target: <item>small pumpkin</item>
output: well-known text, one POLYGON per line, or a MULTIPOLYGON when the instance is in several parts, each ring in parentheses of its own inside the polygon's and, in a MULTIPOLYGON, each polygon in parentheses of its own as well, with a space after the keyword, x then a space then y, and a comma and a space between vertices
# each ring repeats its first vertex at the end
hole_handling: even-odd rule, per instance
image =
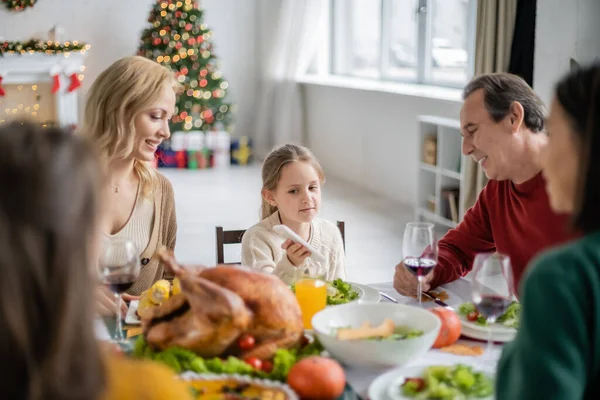
POLYGON ((438 335, 432 347, 435 348, 442 348, 454 344, 459 338, 461 334, 461 322, 459 316, 453 311, 447 308, 441 307, 436 307, 429 310, 432 312, 441 320, 441 327, 438 335))
POLYGON ((287 379, 288 384, 302 399, 331 400, 338 398, 344 391, 346 380, 344 371, 338 362, 332 359, 318 356, 312 356, 303 359, 294 365, 290 370, 287 379))

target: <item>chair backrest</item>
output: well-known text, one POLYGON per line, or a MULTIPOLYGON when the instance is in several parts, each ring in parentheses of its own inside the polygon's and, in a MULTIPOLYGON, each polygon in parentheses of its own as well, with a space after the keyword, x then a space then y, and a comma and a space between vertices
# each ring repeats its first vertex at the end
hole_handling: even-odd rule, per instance
MULTIPOLYGON (((242 242, 242 238, 246 230, 233 230, 227 231, 223 230, 222 226, 216 226, 216 242, 217 264, 239 264, 237 263, 224 263, 224 245, 229 244, 238 244, 242 242)), ((337 226, 340 231, 342 237, 344 250, 345 251, 345 221, 337 221, 337 226)))
POLYGON ((216 240, 217 260, 217 264, 239 264, 237 263, 224 263, 224 244, 238 244, 242 242, 242 238, 246 230, 236 230, 224 231, 221 226, 216 226, 216 240))
POLYGON ((337 226, 340 231, 342 238, 344 251, 345 253, 345 222, 343 221, 337 221, 337 226))

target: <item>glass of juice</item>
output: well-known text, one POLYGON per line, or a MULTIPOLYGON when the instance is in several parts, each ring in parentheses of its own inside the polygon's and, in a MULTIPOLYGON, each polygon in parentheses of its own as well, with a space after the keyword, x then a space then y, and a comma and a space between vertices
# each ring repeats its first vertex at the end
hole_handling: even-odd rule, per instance
POLYGON ((312 329, 311 319, 318 312, 325 308, 326 304, 327 288, 325 269, 319 264, 314 264, 299 273, 295 283, 295 294, 301 309, 304 326, 305 329, 312 329))

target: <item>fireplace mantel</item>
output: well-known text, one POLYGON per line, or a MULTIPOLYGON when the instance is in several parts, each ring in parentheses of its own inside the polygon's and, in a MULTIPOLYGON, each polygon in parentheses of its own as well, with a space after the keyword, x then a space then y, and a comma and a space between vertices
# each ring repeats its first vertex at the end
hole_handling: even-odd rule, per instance
POLYGON ((61 86, 55 94, 56 110, 56 122, 62 126, 76 126, 78 122, 78 97, 79 89, 69 92, 68 89, 70 80, 73 75, 80 76, 83 72, 85 55, 78 52, 73 53, 43 54, 5 54, 0 57, 0 77, 2 77, 2 85, 22 84, 24 85, 45 82, 52 82, 57 75, 61 86))

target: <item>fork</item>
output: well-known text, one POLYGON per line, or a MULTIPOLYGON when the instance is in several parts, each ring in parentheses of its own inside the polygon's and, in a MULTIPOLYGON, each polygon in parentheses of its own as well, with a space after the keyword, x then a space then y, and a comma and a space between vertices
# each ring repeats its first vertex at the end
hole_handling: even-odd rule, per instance
POLYGON ((388 295, 383 292, 379 291, 380 295, 385 298, 394 303, 398 304, 398 301, 394 298, 388 295))

